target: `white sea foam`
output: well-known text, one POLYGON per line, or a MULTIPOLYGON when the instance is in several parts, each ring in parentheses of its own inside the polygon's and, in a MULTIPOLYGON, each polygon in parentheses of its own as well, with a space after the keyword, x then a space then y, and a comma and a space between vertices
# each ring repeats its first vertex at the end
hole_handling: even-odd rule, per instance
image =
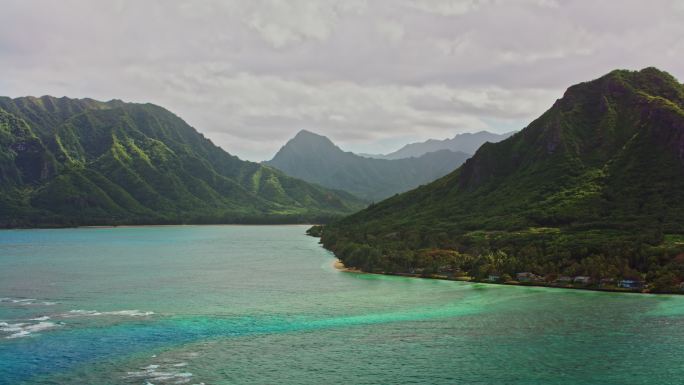
POLYGON ((0 331, 8 332, 12 332, 17 330, 21 330, 21 327, 27 324, 23 323, 20 323, 10 324, 6 322, 0 322, 0 331))
POLYGON ((50 319, 50 317, 48 316, 40 316, 42 317, 38 317, 30 319, 32 321, 46 321, 50 319))
POLYGON ((76 309, 78 310, 72 310, 67 313, 61 315, 64 317, 76 317, 99 316, 119 316, 142 317, 151 316, 155 312, 147 311, 145 312, 137 310, 106 311, 86 310, 76 309))
POLYGON ((32 298, 20 298, 2 297, 0 300, 0 304, 9 304, 22 306, 35 305, 42 305, 49 306, 57 304, 57 302, 39 300, 32 298))
POLYGON ((30 335, 30 332, 25 330, 23 330, 16 333, 10 335, 5 338, 9 339, 13 339, 17 338, 26 337, 30 335))
POLYGON ((141 367, 139 371, 130 371, 125 378, 137 378, 144 379, 146 385, 163 384, 184 384, 188 383, 192 380, 193 374, 189 372, 177 370, 179 368, 188 365, 184 362, 174 364, 151 364, 145 367, 141 367))
POLYGON ((28 298, 26 299, 13 299, 12 302, 15 303, 25 303, 29 304, 34 302, 37 299, 28 298))
POLYGON ((87 316, 95 316, 102 315, 102 313, 94 310, 83 310, 77 309, 79 310, 71 310, 67 313, 63 314, 64 317, 68 317, 87 316))
POLYGON ((37 299, 29 298, 14 298, 2 297, 4 298, 0 298, 0 303, 5 303, 18 304, 23 305, 32 304, 37 299))
POLYGON ((152 372, 150 380, 155 381, 171 381, 174 383, 184 383, 189 382, 193 374, 188 372, 152 372))
POLYGON ((33 333, 42 331, 54 328, 59 325, 55 323, 42 321, 37 323, 14 323, 0 322, 0 332, 9 333, 5 338, 10 339, 25 337, 30 335, 33 333))
POLYGON ((154 315, 154 312, 150 311, 146 311, 144 312, 137 310, 121 310, 123 311, 118 311, 106 312, 103 314, 114 315, 129 316, 138 317, 142 317, 147 316, 154 315))

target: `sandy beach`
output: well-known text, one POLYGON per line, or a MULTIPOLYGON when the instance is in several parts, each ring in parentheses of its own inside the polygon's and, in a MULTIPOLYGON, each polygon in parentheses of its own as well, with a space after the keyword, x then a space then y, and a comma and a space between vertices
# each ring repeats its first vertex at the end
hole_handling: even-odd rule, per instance
POLYGON ((336 270, 344 272, 361 273, 367 273, 355 268, 349 268, 344 265, 340 260, 336 258, 333 262, 333 266, 336 270))

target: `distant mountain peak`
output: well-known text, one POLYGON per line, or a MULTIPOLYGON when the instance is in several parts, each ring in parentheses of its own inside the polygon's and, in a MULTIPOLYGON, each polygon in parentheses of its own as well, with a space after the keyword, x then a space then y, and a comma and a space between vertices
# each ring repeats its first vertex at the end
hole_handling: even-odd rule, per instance
POLYGON ((290 140, 289 140, 287 144, 298 144, 302 143, 323 145, 334 146, 336 147, 332 141, 327 137, 308 130, 302 129, 290 140))
POLYGON ((294 137, 287 141, 285 145, 281 147, 274 157, 271 162, 277 162, 279 159, 288 158, 296 154, 301 154, 305 153, 313 155, 323 156, 324 154, 335 153, 343 153, 343 150, 338 147, 327 137, 307 130, 300 130, 294 137))
POLYGON ((363 154, 363 156, 381 159, 397 159, 415 157, 419 157, 427 153, 445 149, 455 152, 463 152, 468 154, 472 154, 483 144, 487 142, 495 143, 505 139, 512 135, 515 131, 499 134, 483 130, 478 132, 457 134, 452 138, 442 139, 429 139, 425 141, 407 144, 398 150, 388 154, 384 155, 363 154))
POLYGON ((469 154, 445 150, 410 159, 387 160, 370 158, 344 151, 326 137, 307 130, 301 130, 281 148, 271 160, 264 163, 295 177, 327 187, 346 191, 369 200, 381 199, 396 193, 404 191, 440 177, 453 170, 469 157, 469 154))
POLYGON ((297 137, 303 137, 310 136, 315 137, 324 138, 326 137, 322 135, 306 129, 302 129, 295 135, 295 139, 297 137))

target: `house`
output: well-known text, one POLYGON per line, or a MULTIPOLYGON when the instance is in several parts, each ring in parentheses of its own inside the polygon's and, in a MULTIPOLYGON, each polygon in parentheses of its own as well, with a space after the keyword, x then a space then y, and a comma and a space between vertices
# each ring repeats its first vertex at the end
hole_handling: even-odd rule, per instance
POLYGON ((600 282, 601 287, 602 286, 606 286, 613 285, 615 284, 615 279, 611 278, 602 278, 600 282))
POLYGON ((556 282, 563 283, 571 283, 573 280, 573 278, 569 276, 561 276, 556 279, 556 282))
POLYGON ((522 272, 516 274, 517 281, 521 282, 525 282, 542 281, 544 277, 542 277, 530 272, 522 272))
POLYGON ((679 287, 680 291, 684 291, 684 282, 683 282, 679 284, 679 287))
POLYGON ((500 281, 501 277, 498 275, 489 275, 487 279, 487 281, 492 282, 496 282, 500 281))
POLYGON ((638 280, 621 280, 619 281, 618 282, 618 287, 622 288, 633 289, 641 289, 643 286, 643 282, 638 280))
POLYGON ((587 276, 576 276, 573 281, 575 283, 582 284, 586 284, 584 285, 591 283, 591 277, 587 276))

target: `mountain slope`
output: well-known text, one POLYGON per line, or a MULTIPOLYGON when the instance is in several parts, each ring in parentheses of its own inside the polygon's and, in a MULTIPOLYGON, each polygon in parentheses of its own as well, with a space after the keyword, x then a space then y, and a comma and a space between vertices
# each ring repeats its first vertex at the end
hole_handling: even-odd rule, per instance
POLYGON ((455 152, 461 152, 469 154, 474 154, 481 145, 487 142, 495 143, 503 140, 514 134, 514 132, 499 134, 483 131, 474 133, 467 133, 459 134, 449 139, 440 140, 430 139, 424 142, 412 143, 406 145, 394 152, 384 155, 359 154, 363 156, 381 159, 398 159, 414 157, 419 157, 428 153, 443 150, 449 150, 455 152))
POLYGON ((476 277, 530 271, 550 277, 557 275, 589 275, 595 278, 645 278, 654 283, 654 290, 671 291, 684 277, 684 106, 684 87, 668 74, 652 67, 638 72, 616 71, 596 80, 572 86, 549 110, 523 130, 503 142, 485 144, 462 167, 438 181, 380 203, 325 228, 322 241, 349 265, 372 270, 403 271, 417 268, 436 271, 444 267, 465 271, 476 277))
POLYGON ((350 212, 361 207, 361 203, 349 194, 327 190, 287 176, 276 170, 256 163, 243 161, 225 152, 169 111, 151 104, 124 103, 120 101, 100 102, 89 99, 75 99, 46 97, 0 98, 0 196, 0 226, 147 223, 310 221, 350 212))
POLYGON ((307 131, 301 131, 280 149, 273 159, 265 163, 282 171, 291 176, 332 188, 347 191, 366 200, 379 200, 400 192, 404 192, 421 184, 429 182, 450 172, 463 163, 470 156, 464 153, 444 150, 430 153, 418 158, 391 160, 371 159, 356 155, 350 152, 344 152, 327 138, 307 131))

